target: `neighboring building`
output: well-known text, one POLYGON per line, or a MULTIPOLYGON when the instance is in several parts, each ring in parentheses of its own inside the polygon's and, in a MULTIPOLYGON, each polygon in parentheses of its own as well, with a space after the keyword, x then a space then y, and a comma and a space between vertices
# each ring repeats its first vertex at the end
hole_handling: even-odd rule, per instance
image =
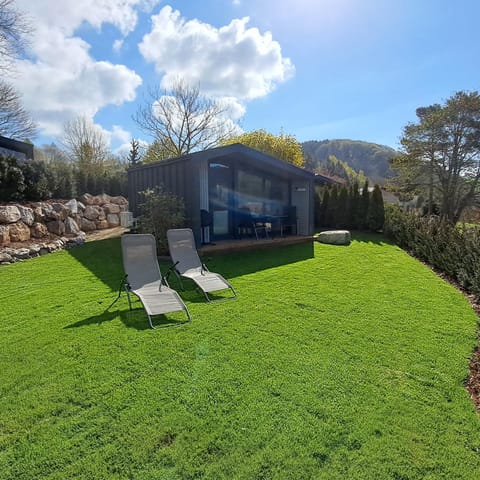
POLYGON ((241 144, 232 144, 158 162, 131 167, 128 171, 128 186, 130 207, 136 217, 139 213, 139 192, 161 185, 168 191, 182 198, 185 202, 187 221, 194 233, 197 243, 201 241, 202 219, 201 210, 208 211, 211 221, 203 241, 233 238, 237 235, 240 219, 246 209, 258 216, 280 217, 291 207, 296 207, 298 235, 312 235, 314 231, 314 174, 281 160, 241 144))
POLYGON ((13 156, 19 160, 30 160, 34 158, 34 148, 32 144, 27 143, 1 136, 0 137, 0 154, 6 155, 13 156))
POLYGON ((315 185, 319 186, 343 185, 345 182, 325 175, 316 173, 314 177, 315 185))

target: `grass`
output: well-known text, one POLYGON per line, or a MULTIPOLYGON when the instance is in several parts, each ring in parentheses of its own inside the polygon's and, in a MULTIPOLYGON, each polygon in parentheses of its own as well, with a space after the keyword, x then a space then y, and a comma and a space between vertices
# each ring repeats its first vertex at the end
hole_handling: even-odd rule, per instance
MULTIPOLYGON (((103 312, 115 296, 121 273, 119 240, 93 242, 69 252, 62 252, 0 268, 0 479, 232 479, 477 479, 480 468, 480 420, 464 387, 470 357, 476 341, 477 318, 462 295, 395 246, 373 237, 357 237, 349 247, 299 245, 211 258, 210 268, 227 276, 238 292, 238 300, 209 305, 191 284, 183 295, 194 321, 182 327, 150 330, 139 302, 131 313, 124 298, 110 312, 103 312)), ((159 320, 161 324, 184 320, 181 311, 159 320)))

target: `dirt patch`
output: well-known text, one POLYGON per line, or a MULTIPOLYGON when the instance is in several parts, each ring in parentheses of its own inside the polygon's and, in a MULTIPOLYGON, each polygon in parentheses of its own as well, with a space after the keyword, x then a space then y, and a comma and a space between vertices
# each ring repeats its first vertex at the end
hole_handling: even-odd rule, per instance
POLYGON ((97 230, 86 234, 86 241, 94 241, 120 237, 122 234, 128 232, 130 228, 120 227, 116 227, 103 230, 97 230))

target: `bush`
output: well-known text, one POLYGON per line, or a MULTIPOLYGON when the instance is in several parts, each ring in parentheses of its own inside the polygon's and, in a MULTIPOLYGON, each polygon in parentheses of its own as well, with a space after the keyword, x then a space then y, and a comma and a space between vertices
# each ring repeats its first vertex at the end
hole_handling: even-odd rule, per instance
POLYGON ((414 256, 426 262, 437 269, 445 273, 460 284, 465 290, 480 297, 480 228, 459 228, 451 223, 438 217, 423 217, 417 214, 404 211, 397 206, 388 205, 385 209, 385 219, 384 234, 414 256))
POLYGON ((154 189, 150 189, 140 192, 144 200, 140 207, 142 213, 138 220, 138 229, 140 233, 148 233, 152 234, 156 237, 158 244, 158 254, 164 254, 168 253, 168 246, 166 234, 168 229, 184 227, 185 221, 185 209, 184 200, 166 191, 160 186, 154 189))
POLYGON ((25 181, 23 173, 21 169, 18 165, 15 157, 11 156, 0 155, 0 201, 10 201, 21 200, 23 197, 23 193, 25 189, 25 181))

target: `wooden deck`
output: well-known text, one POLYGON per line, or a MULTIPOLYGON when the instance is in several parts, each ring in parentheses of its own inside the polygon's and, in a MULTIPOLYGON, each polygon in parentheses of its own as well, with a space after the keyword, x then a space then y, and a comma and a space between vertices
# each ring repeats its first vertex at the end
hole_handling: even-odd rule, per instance
POLYGON ((232 239, 219 241, 201 246, 199 249, 199 254, 218 253, 231 253, 240 251, 289 245, 313 242, 314 237, 310 236, 288 236, 284 237, 278 237, 271 239, 258 239, 253 238, 243 239, 232 239))

